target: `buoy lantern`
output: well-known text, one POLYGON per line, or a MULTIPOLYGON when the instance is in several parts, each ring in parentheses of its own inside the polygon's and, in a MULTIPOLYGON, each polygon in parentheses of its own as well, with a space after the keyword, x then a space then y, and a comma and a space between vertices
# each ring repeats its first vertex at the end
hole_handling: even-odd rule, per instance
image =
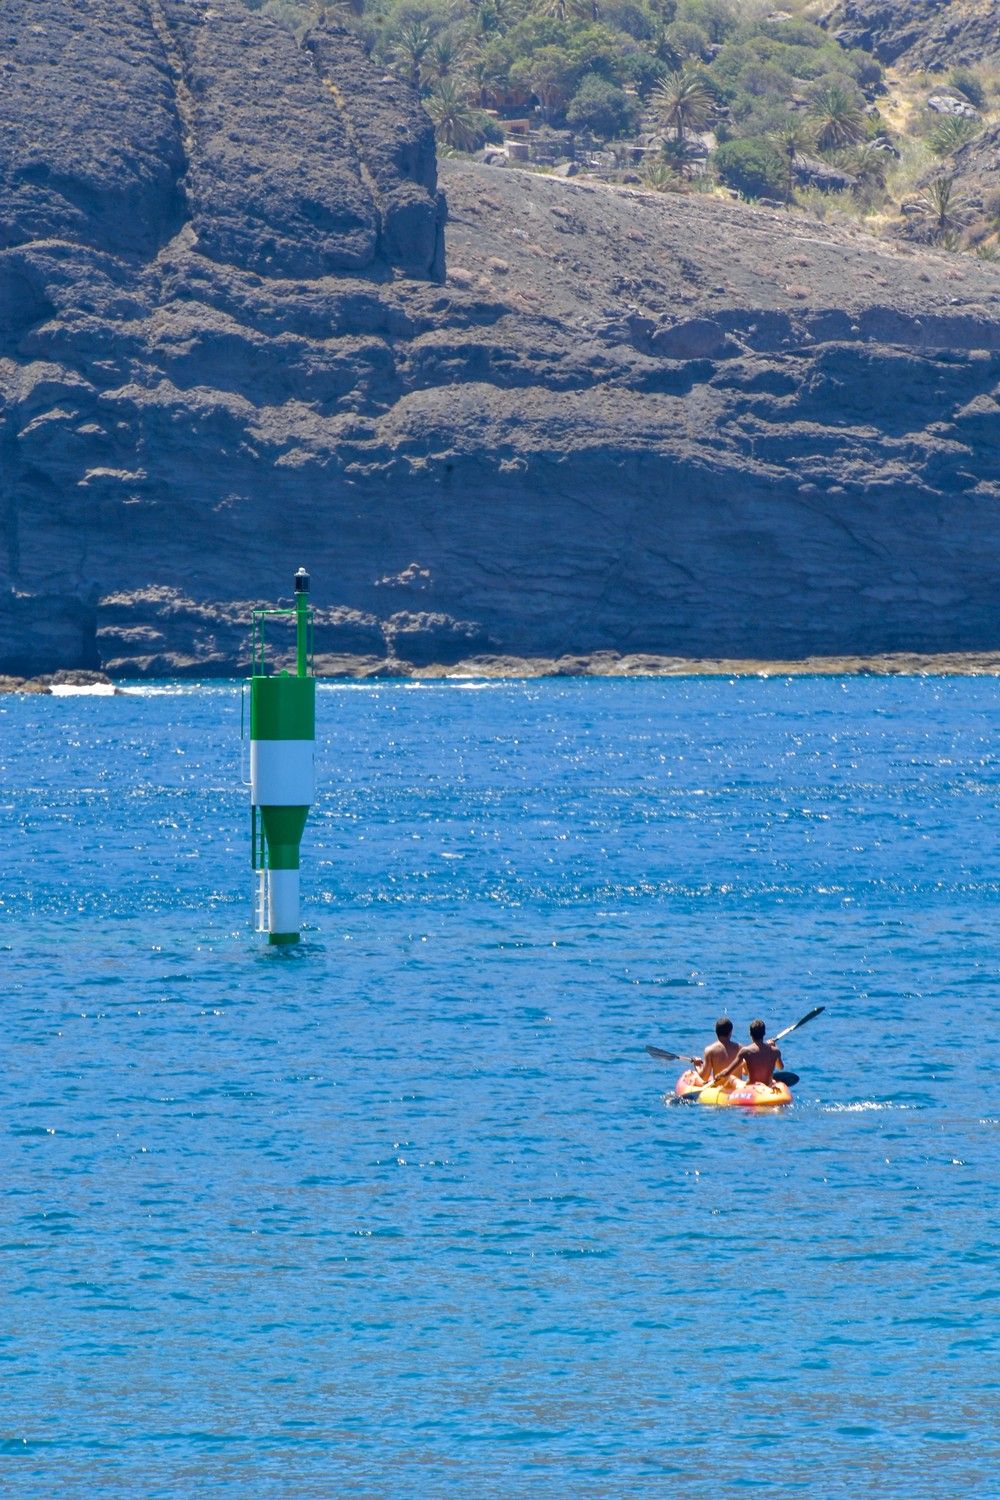
POLYGON ((315 794, 315 676, 312 670, 313 612, 309 603, 309 575, 300 567, 294 578, 294 607, 253 611, 251 675, 250 680, 250 778, 252 813, 252 859, 256 880, 256 930, 267 932, 269 944, 290 944, 300 941, 300 842, 315 794), (267 672, 265 626, 280 617, 295 619, 296 671, 267 672))

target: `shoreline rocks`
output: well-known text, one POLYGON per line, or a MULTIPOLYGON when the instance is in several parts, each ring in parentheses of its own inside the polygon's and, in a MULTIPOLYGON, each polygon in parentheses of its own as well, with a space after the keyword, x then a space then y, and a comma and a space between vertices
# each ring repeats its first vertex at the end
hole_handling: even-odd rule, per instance
POLYGON ((320 677, 366 679, 393 677, 422 681, 588 677, 689 677, 905 676, 1000 676, 1000 651, 977 653, 887 653, 874 655, 814 656, 791 660, 733 658, 689 658, 602 651, 554 658, 494 656, 474 657, 455 664, 433 664, 419 666, 403 661, 366 658, 317 659, 320 677))
MULTIPOLYGON (((645 654, 623 655, 609 651, 555 658, 494 656, 474 657, 453 664, 433 663, 418 665, 400 659, 350 655, 325 655, 315 661, 319 681, 371 682, 401 680, 425 682, 498 681, 552 678, 785 677, 826 676, 921 676, 1000 677, 1000 651, 977 653, 891 653, 869 656, 818 656, 792 660, 663 657, 645 654)), ((135 692, 101 673, 63 671, 31 679, 0 674, 0 693, 52 694, 54 687, 76 688, 109 687, 119 696, 135 692)), ((197 671, 175 680, 202 680, 197 671)))
POLYGON ((32 677, 23 677, 0 673, 0 694, 17 692, 38 695, 51 695, 54 689, 72 690, 102 688, 112 690, 117 694, 123 692, 106 673, 79 669, 65 669, 32 677))

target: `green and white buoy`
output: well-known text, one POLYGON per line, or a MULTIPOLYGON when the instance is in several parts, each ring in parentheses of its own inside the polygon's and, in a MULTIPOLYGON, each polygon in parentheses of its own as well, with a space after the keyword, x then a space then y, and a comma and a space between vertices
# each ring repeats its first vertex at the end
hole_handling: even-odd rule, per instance
POLYGON ((301 567, 294 577, 295 600, 293 608, 256 610, 253 614, 250 690, 250 778, 252 813, 252 859, 256 880, 256 928, 267 932, 269 944, 290 944, 300 941, 300 843, 315 790, 315 677, 312 670, 312 610, 308 602, 309 576, 301 567), (294 618, 296 642, 296 671, 266 672, 265 627, 269 619, 294 618))

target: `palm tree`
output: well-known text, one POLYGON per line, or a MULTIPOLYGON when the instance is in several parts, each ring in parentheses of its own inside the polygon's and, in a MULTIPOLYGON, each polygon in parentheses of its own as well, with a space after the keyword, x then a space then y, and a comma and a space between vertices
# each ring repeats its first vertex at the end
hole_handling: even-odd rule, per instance
POLYGON ((935 124, 928 138, 928 142, 935 155, 942 157, 949 155, 958 149, 974 136, 978 134, 981 127, 977 121, 961 116, 946 116, 935 124))
POLYGON ((421 80, 421 66, 433 40, 432 32, 424 22, 412 21, 404 25, 396 35, 393 45, 394 54, 406 64, 409 81, 413 87, 419 88, 421 80))
POLYGON ((465 94, 451 78, 442 79, 427 101, 426 107, 435 127, 438 138, 446 145, 462 150, 471 150, 482 138, 477 125, 476 113, 469 103, 465 94))
POLYGON ((475 14, 473 29, 477 36, 488 37, 507 30, 511 21, 510 10, 507 0, 470 0, 475 14))
POLYGON ((799 156, 816 144, 811 130, 800 120, 790 115, 786 122, 769 134, 769 139, 781 155, 786 165, 786 196, 791 199, 795 183, 795 168, 799 156))
POLYGON ((500 107, 507 99, 510 93, 508 73, 506 66, 488 51, 476 46, 467 59, 463 70, 475 87, 480 108, 500 107))
POLYGON ((422 70, 430 78, 439 82, 450 75, 454 67, 462 58, 464 47, 446 34, 438 37, 432 42, 427 58, 426 68, 422 70))
POLYGON ((681 54, 670 39, 669 30, 669 25, 665 23, 655 22, 655 30, 649 44, 651 51, 666 67, 671 72, 679 70, 682 66, 681 54))
POLYGON ((642 169, 641 175, 644 186, 656 192, 667 192, 684 190, 682 179, 666 161, 651 161, 647 160, 642 169))
POLYGON ((864 115, 856 97, 845 87, 835 82, 829 82, 814 94, 808 109, 809 116, 815 126, 817 143, 821 151, 853 144, 861 139, 864 133, 864 115))
POLYGON ((889 153, 881 146, 873 142, 863 142, 842 154, 841 163, 846 170, 856 177, 861 185, 870 189, 884 189, 890 161, 889 153))
POLYGON ((966 221, 968 214, 966 203, 955 195, 955 177, 943 175, 932 180, 924 193, 917 201, 925 217, 930 220, 935 239, 942 240, 954 236, 966 221))
POLYGON ((685 140, 679 140, 675 137, 666 136, 654 138, 654 144, 659 148, 662 164, 679 179, 688 177, 691 164, 691 154, 688 144, 685 140))
POLYGON ((562 22, 571 19, 597 19, 598 7, 596 0, 537 0, 535 7, 538 14, 562 22))
POLYGON ((651 93, 649 103, 666 127, 674 129, 677 143, 683 144, 686 131, 701 129, 709 123, 713 112, 714 97, 710 86, 701 74, 690 68, 671 75, 651 93))

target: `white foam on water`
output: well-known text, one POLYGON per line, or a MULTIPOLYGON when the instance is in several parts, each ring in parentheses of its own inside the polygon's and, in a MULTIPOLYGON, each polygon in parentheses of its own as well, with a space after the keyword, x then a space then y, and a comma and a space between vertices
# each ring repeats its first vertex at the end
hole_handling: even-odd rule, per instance
POLYGON ((97 683, 93 684, 53 684, 50 688, 51 694, 55 696, 114 696, 116 689, 114 683, 97 683))
POLYGON ((241 684, 241 680, 206 682, 200 681, 147 684, 130 681, 128 686, 120 689, 125 695, 153 697, 158 696, 222 695, 230 697, 241 684))
POLYGON ((510 685, 510 680, 480 679, 458 675, 428 680, 408 681, 403 684, 406 690, 456 689, 467 691, 474 691, 492 689, 501 689, 510 685))
POLYGON ((879 1111, 895 1111, 912 1110, 918 1106, 890 1101, 880 1101, 866 1100, 849 1103, 840 1103, 823 1106, 823 1112, 834 1113, 844 1112, 849 1113, 879 1111))

